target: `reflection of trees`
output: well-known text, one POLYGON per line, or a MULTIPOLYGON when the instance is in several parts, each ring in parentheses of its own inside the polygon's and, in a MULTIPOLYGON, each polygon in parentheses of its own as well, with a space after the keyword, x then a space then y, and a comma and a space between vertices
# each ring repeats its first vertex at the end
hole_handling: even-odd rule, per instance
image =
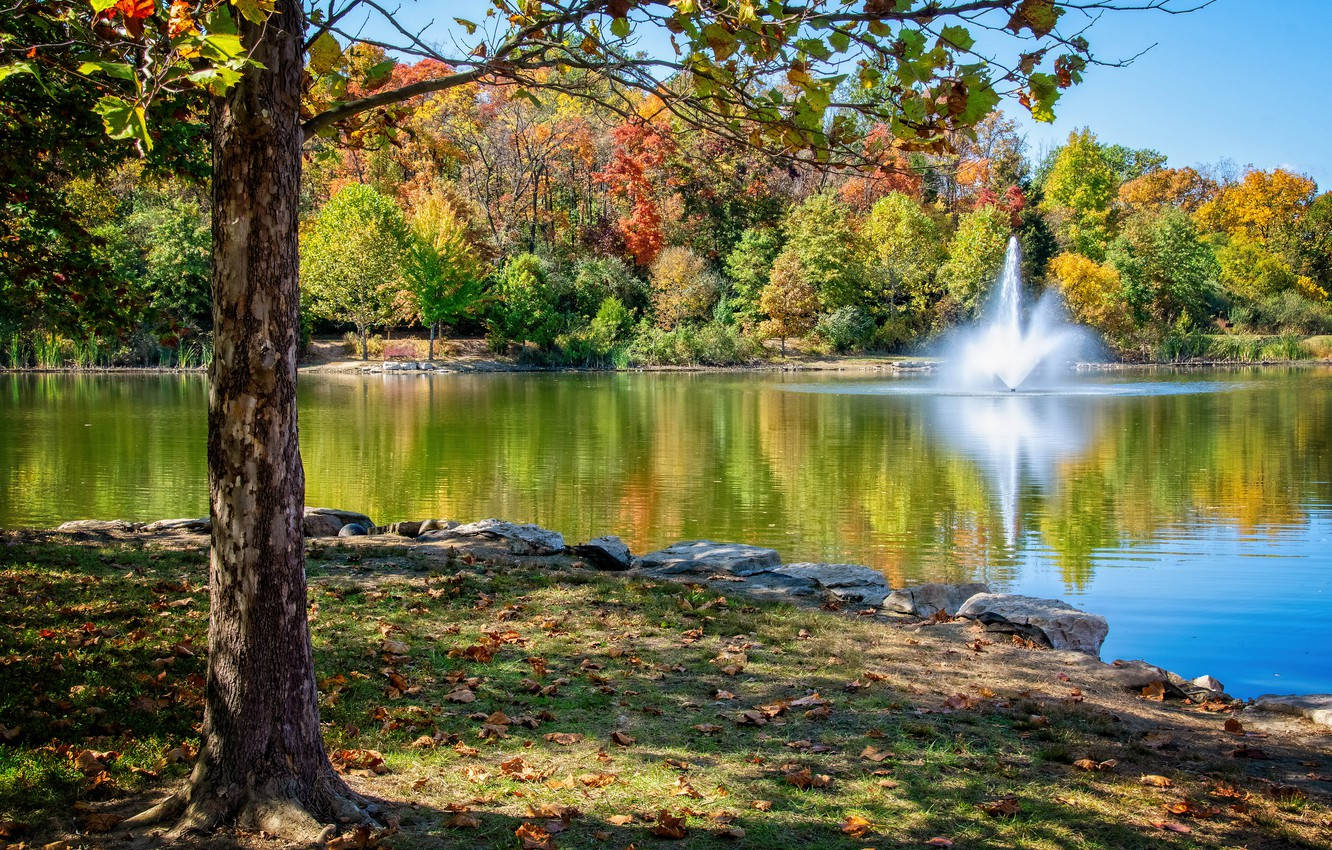
POLYGON ((48 375, 0 375, 0 525, 50 525, 73 518, 164 517, 205 513, 207 502, 205 459, 206 383, 197 375, 140 376, 48 375))
MULTIPOLYGON (((435 516, 468 519, 491 515, 541 523, 575 538, 618 532, 638 551, 680 538, 702 537, 752 541, 779 548, 788 559, 853 560, 881 568, 894 580, 1012 579, 1030 538, 1041 541, 1071 586, 1087 582, 1098 553, 1200 522, 1229 523, 1247 534, 1275 534, 1307 522, 1302 504, 1332 499, 1332 392, 1303 373, 1289 380, 1274 378, 1219 394, 1058 399, 1056 404, 1081 412, 1059 426, 1039 407, 1030 426, 1037 439, 1025 445, 1009 527, 988 444, 966 446, 948 435, 968 419, 964 409, 933 407, 925 398, 795 392, 752 376, 682 375, 459 375, 435 378, 334 376, 302 379, 301 432, 310 502, 364 510, 380 521, 435 516), (1040 436, 1058 430, 1076 433, 1076 449, 1045 456, 1040 436)), ((203 456, 205 381, 197 376, 7 376, 0 385, 0 475, 0 523, 52 521, 80 516, 146 519, 203 512, 206 501, 203 456)))

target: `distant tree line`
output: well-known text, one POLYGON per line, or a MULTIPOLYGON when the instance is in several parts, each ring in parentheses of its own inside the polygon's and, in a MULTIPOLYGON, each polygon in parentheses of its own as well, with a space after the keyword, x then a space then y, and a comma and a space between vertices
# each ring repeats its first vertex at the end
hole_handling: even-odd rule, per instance
MULTIPOLYGON (((550 364, 727 363, 766 355, 765 339, 822 351, 907 350, 974 316, 984 303, 1011 234, 1020 238, 1029 286, 1059 289, 1070 312, 1123 354, 1147 358, 1202 354, 1215 336, 1332 333, 1332 198, 1301 174, 1216 167, 1171 167, 1157 151, 1104 144, 1088 129, 1034 161, 1016 125, 997 111, 939 152, 901 152, 884 127, 866 127, 862 167, 797 167, 688 127, 651 96, 637 96, 628 115, 577 98, 535 97, 510 85, 475 83, 408 101, 393 118, 314 140, 303 182, 302 301, 304 332, 348 331, 355 356, 384 356, 384 337, 411 329, 432 339, 422 356, 434 356, 437 336, 485 334, 493 349, 550 364)), ((0 329, 7 364, 198 363, 206 359, 211 321, 207 173, 195 163, 121 160, 73 173, 49 172, 42 183, 44 212, 78 237, 52 241, 38 262, 91 268, 129 307, 91 322, 68 321, 69 300, 9 280, 0 329)), ((383 60, 377 48, 355 44, 334 60, 353 72, 383 60)), ((12 239, 42 240, 36 225, 11 214, 12 239)), ((394 69, 405 83, 433 72, 428 60, 394 69)))

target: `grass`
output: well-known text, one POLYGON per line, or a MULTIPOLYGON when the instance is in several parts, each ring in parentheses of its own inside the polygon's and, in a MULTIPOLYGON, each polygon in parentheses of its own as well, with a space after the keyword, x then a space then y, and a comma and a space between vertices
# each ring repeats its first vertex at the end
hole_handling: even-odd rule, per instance
MULTIPOLYGON (((984 657, 982 648, 820 611, 720 597, 717 592, 612 578, 588 571, 420 562, 402 550, 312 548, 311 622, 328 748, 356 788, 395 804, 401 830, 383 843, 395 847, 518 847, 515 831, 527 822, 552 830, 559 848, 920 847, 939 837, 966 848, 1317 847, 1332 839, 1332 815, 1319 799, 1263 793, 1238 767, 1216 766, 1192 752, 1166 756, 1126 735, 1126 723, 1056 680, 1052 692, 975 686, 962 693, 941 669, 984 657), (684 819, 684 843, 652 834, 662 811, 684 819), (1220 811, 1189 817, 1164 810, 1186 798, 1220 811), (1118 759, 1113 770, 1079 770, 1074 761, 1118 759), (1173 777, 1168 790, 1142 785, 1143 772, 1173 777), (1228 782, 1246 799, 1217 796, 1228 782), (1188 835, 1152 826, 1160 821, 1185 827, 1188 835), (747 710, 763 725, 737 723, 747 710)), ((79 831, 99 802, 141 797, 184 778, 197 737, 206 634, 206 566, 203 553, 142 547, 15 543, 0 549, 0 835, 40 845, 54 837, 98 847, 111 838, 79 831)))

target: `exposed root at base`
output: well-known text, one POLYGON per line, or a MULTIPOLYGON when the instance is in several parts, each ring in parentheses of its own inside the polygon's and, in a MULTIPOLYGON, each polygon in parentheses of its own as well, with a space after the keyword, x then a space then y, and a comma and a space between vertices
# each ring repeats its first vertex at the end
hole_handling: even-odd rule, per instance
POLYGON ((164 837, 174 840, 210 832, 225 826, 254 831, 296 844, 324 846, 343 829, 360 827, 381 828, 374 816, 378 808, 344 786, 339 790, 321 789, 318 807, 308 807, 295 797, 270 788, 250 790, 239 803, 227 800, 227 795, 192 782, 190 787, 171 795, 145 811, 122 822, 120 826, 131 829, 167 825, 164 837), (337 823, 322 823, 313 811, 333 816, 337 823))

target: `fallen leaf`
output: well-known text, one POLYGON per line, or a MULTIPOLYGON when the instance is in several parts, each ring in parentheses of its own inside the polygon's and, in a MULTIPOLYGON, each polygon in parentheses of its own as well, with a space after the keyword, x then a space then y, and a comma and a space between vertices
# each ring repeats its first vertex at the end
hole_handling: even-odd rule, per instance
POLYGON ((1223 727, 1224 731, 1233 735, 1244 735, 1244 728, 1241 722, 1232 716, 1224 721, 1223 727))
POLYGON ((685 823, 685 817, 673 815, 663 808, 657 814, 655 824, 648 829, 650 833, 659 837, 674 839, 684 839, 687 834, 685 823))
POLYGON ((613 825, 620 826, 624 826, 634 822, 634 815, 613 815, 606 818, 607 822, 613 825))
POLYGON ((553 838, 549 831, 542 827, 529 822, 524 822, 515 831, 515 835, 520 839, 523 850, 553 850, 556 846, 553 838))
POLYGON ((444 821, 444 826, 448 828, 461 829, 473 829, 481 827, 481 822, 478 817, 466 811, 457 811, 450 814, 444 821))
POLYGON ((1165 788, 1172 787, 1174 783, 1170 778, 1160 775, 1142 775, 1139 780, 1140 784, 1154 787, 1165 788))
POLYGON ((872 831, 872 824, 866 819, 857 815, 849 815, 841 824, 841 831, 846 834, 855 838, 863 838, 872 831))
POLYGON ((560 733, 549 733, 544 736, 544 739, 562 746, 566 746, 578 743, 582 741, 584 737, 583 735, 576 733, 558 732, 560 733))
POLYGON ((469 689, 465 687, 461 687, 444 696, 444 700, 455 703, 470 703, 476 700, 476 695, 469 689))
POLYGON ((1005 796, 980 804, 979 808, 988 815, 995 817, 1010 817, 1020 813, 1020 805, 1015 795, 1005 795, 1005 796))
POLYGON ((121 815, 105 812, 85 814, 79 818, 80 824, 85 831, 97 833, 104 833, 113 829, 125 818, 121 815))
POLYGON ((721 731, 722 727, 720 725, 707 723, 703 723, 692 726, 695 730, 703 734, 714 734, 721 731))
POLYGON ((1182 834, 1188 834, 1192 832, 1191 828, 1186 825, 1175 822, 1167 821, 1156 821, 1152 824, 1155 828, 1182 834))
POLYGON ((756 810, 766 812, 771 810, 772 806, 771 801, 765 800, 753 800, 750 805, 756 810))
POLYGON ((635 743, 635 738, 623 732, 616 730, 610 736, 612 741, 619 746, 627 747, 635 743))
POLYGON ((595 788, 604 787, 613 783, 617 779, 615 774, 601 772, 603 773, 585 773, 578 776, 577 780, 585 786, 595 788))
POLYGON ((1149 700, 1160 701, 1164 701, 1165 697, 1165 684, 1160 680, 1152 682, 1141 689, 1141 694, 1149 700))
POLYGON ((859 754, 860 758, 868 760, 877 763, 882 762, 893 755, 891 752, 878 749, 871 745, 867 745, 859 754))

